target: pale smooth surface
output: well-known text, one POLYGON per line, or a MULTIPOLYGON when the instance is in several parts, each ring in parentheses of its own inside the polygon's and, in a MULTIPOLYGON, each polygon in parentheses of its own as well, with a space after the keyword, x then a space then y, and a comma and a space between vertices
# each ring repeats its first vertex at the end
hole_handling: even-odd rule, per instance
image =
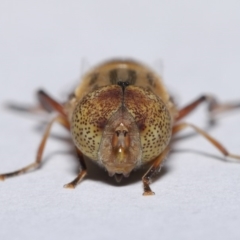
MULTIPOLYGON (((166 84, 176 96, 181 107, 204 92, 215 93, 222 101, 240 99, 240 1, 131 1, 127 0, 117 1, 104 0, 100 1, 17 1, 1 0, 0 8, 0 102, 4 103, 8 100, 29 104, 34 103, 34 93, 40 86, 61 101, 74 86, 82 72, 102 60, 117 57, 131 57, 147 63, 162 73, 166 84)), ((160 176, 151 186, 157 195, 143 198, 141 178, 143 171, 134 173, 131 177, 118 185, 103 171, 94 166, 90 170, 89 176, 74 190, 67 190, 61 187, 75 177, 78 166, 76 157, 72 154, 71 146, 64 141, 69 136, 61 127, 55 126, 44 155, 44 164, 39 171, 0 182, 0 239, 36 239, 106 239, 136 239, 141 240, 155 239, 236 240, 240 238, 240 164, 223 162, 220 154, 206 141, 199 136, 193 136, 182 141, 177 142, 160 176)), ((0 108, 0 172, 15 170, 33 161, 42 133, 41 118, 16 113, 0 108)), ((221 141, 231 152, 240 154, 240 112, 236 112, 220 118, 216 127, 208 129, 209 133, 221 141)), ((201 107, 186 120, 206 129, 207 121, 205 107, 201 107)))

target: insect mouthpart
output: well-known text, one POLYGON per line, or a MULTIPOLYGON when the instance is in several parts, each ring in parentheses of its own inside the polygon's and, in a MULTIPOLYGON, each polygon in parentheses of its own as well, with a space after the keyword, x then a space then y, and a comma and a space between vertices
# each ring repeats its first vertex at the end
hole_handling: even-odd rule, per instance
POLYGON ((138 128, 133 118, 124 106, 121 106, 112 116, 109 120, 105 127, 100 146, 98 153, 99 159, 101 163, 108 172, 110 176, 114 176, 117 182, 121 180, 123 176, 126 177, 140 164, 141 158, 141 146, 138 128))
POLYGON ((115 132, 112 137, 110 147, 111 145, 111 149, 112 157, 104 160, 103 162, 108 172, 110 177, 114 177, 117 182, 121 181, 123 177, 127 177, 129 176, 131 171, 135 168, 136 164, 136 161, 130 159, 131 153, 130 154, 131 148, 131 137, 129 133, 129 131, 126 125, 122 122, 120 122, 120 124, 115 128, 115 132), (112 159, 112 161, 110 160, 108 159, 112 159))
POLYGON ((119 182, 122 180, 123 174, 115 174, 114 176, 116 181, 119 182))
POLYGON ((117 183, 118 181, 118 183, 121 182, 122 178, 124 177, 128 178, 126 177, 129 177, 130 173, 126 174, 113 173, 109 172, 109 176, 111 177, 115 176, 114 177, 117 183))

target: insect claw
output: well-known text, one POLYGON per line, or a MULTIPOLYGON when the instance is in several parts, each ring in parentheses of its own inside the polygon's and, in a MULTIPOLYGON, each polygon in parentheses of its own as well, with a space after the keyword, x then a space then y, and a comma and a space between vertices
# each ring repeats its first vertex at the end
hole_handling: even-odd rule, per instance
POLYGON ((151 191, 145 191, 143 194, 143 196, 151 196, 155 195, 155 193, 151 191))
POLYGON ((67 183, 69 184, 66 184, 62 187, 70 189, 75 189, 75 185, 71 183, 67 183))
POLYGON ((229 155, 224 157, 224 161, 228 162, 239 163, 240 157, 240 156, 231 154, 229 155))

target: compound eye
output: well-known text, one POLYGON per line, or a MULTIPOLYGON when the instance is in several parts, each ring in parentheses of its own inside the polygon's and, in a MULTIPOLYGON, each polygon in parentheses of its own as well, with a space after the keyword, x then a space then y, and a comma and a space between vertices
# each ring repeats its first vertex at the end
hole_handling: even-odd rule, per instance
POLYGON ((165 103, 157 96, 152 92, 146 89, 130 85, 125 89, 124 96, 124 102, 126 107, 128 111, 134 118, 139 129, 141 141, 142 151, 142 161, 146 162, 150 161, 156 157, 165 149, 169 142, 171 138, 172 126, 172 121, 171 116, 165 103))
POLYGON ((77 148, 85 155, 94 160, 98 160, 98 152, 102 136, 104 130, 107 125, 110 118, 119 108, 122 104, 122 98, 123 96, 121 87, 117 85, 113 85, 100 88, 90 93, 83 98, 76 106, 74 110, 72 115, 71 126, 71 131, 73 140, 77 148))

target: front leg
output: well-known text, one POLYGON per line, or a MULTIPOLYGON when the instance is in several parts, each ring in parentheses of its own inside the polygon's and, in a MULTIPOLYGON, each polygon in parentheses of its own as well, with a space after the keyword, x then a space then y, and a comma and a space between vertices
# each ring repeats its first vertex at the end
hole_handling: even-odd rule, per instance
POLYGON ((19 175, 27 172, 34 169, 37 169, 40 165, 42 161, 42 159, 43 151, 44 151, 47 140, 49 137, 50 131, 52 127, 53 123, 57 122, 64 126, 65 128, 69 130, 70 126, 69 125, 68 119, 63 116, 60 115, 56 117, 49 122, 46 129, 39 146, 38 149, 36 158, 34 162, 22 168, 15 171, 2 174, 0 174, 0 180, 4 180, 5 178, 19 175))
POLYGON ((149 169, 142 178, 144 191, 143 195, 146 196, 155 195, 155 193, 151 190, 150 186, 149 186, 151 182, 153 177, 158 173, 160 172, 161 166, 162 163, 168 153, 170 149, 170 146, 167 146, 165 150, 153 161, 153 163, 149 169))
POLYGON ((71 189, 75 188, 82 179, 86 176, 87 172, 87 170, 86 165, 84 160, 83 155, 80 150, 76 148, 80 164, 80 171, 78 175, 74 180, 69 183, 64 185, 65 188, 71 188, 71 189))

